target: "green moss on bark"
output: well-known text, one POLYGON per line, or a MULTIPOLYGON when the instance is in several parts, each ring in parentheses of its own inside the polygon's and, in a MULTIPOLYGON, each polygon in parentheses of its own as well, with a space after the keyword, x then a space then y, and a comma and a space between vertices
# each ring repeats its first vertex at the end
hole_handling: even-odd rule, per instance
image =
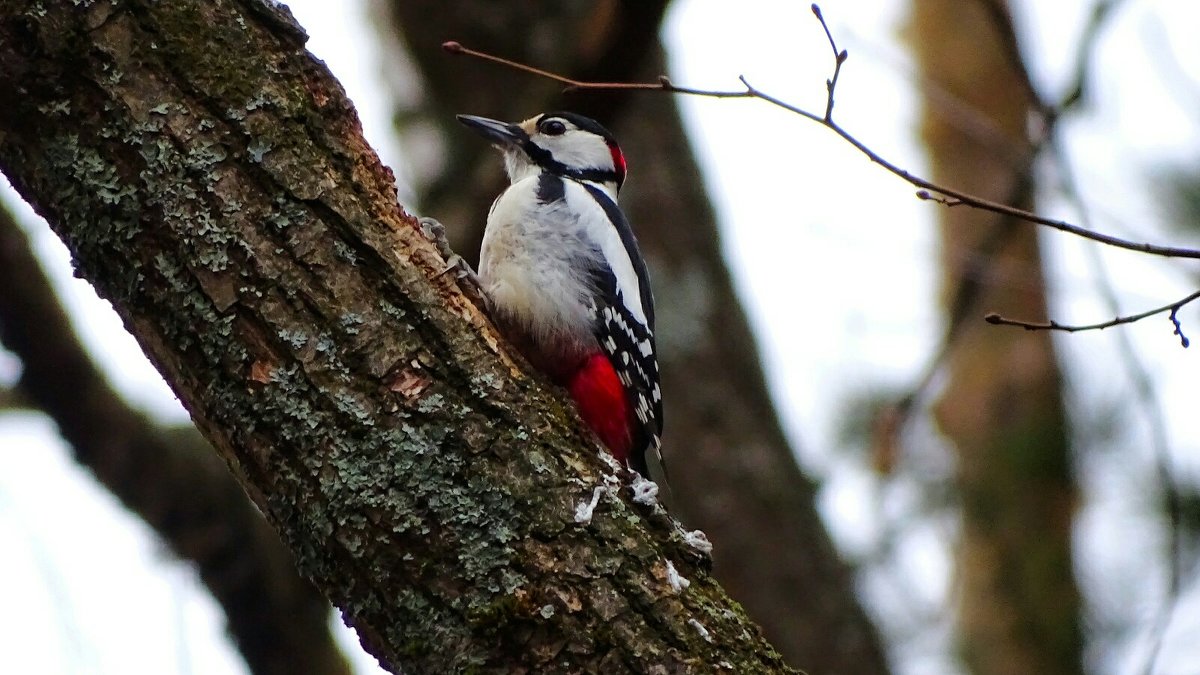
POLYGON ((600 484, 617 485, 560 396, 521 374, 480 317, 439 271, 442 264, 396 203, 391 178, 363 141, 348 101, 324 68, 306 53, 287 20, 258 2, 163 3, 146 1, 71 7, 10 2, 0 9, 0 89, 43 81, 0 114, 0 165, 67 243, 82 274, 107 297, 294 552, 298 564, 345 613, 380 660, 411 672, 492 672, 569 670, 707 672, 716 661, 755 665, 741 672, 782 672, 786 667, 717 587, 669 520, 608 494, 588 524, 575 522, 574 506, 600 484), (693 584, 677 593, 662 575, 668 560, 693 584), (689 619, 706 626, 713 641, 702 639, 689 619))

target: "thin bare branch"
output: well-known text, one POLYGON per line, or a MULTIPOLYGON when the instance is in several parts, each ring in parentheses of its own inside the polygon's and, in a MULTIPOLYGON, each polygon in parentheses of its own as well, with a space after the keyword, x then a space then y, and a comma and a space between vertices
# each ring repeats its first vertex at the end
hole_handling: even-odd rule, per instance
POLYGON ((1102 31, 1122 0, 1099 0, 1093 7, 1091 15, 1078 43, 1072 80, 1062 99, 1056 107, 1055 114, 1060 115, 1064 112, 1079 105, 1084 99, 1086 94, 1089 68, 1092 61, 1090 57, 1102 31))
POLYGON ((664 83, 630 83, 608 82, 583 82, 501 57, 468 48, 455 41, 447 41, 442 44, 442 48, 448 53, 465 55, 493 62, 504 66, 558 82, 572 89, 633 90, 662 90, 664 83))
POLYGON ((818 5, 814 2, 811 6, 811 10, 822 26, 835 59, 835 67, 831 78, 826 80, 827 96, 825 113, 822 122, 827 123, 831 122, 834 103, 834 94, 842 66, 848 58, 848 52, 844 50, 839 50, 818 5))
POLYGON ((1186 348, 1191 342, 1183 334, 1176 314, 1179 309, 1200 297, 1200 291, 1196 291, 1178 301, 1133 315, 1119 316, 1107 321, 1092 324, 1076 325, 1063 324, 1053 320, 1042 322, 1034 322, 1004 317, 997 313, 989 313, 984 318, 987 322, 996 325, 1006 325, 1019 327, 1029 330, 1054 330, 1072 333, 1095 330, 1102 330, 1120 325, 1133 323, 1158 314, 1168 313, 1175 326, 1175 334, 1180 336, 1182 346, 1186 348))
POLYGON ((992 201, 924 179, 882 157, 832 119, 834 92, 841 66, 849 56, 845 50, 838 51, 822 15, 814 4, 814 13, 829 37, 835 60, 834 74, 827 82, 826 110, 824 114, 813 113, 786 102, 750 85, 745 77, 740 77, 744 90, 707 90, 676 86, 664 75, 655 83, 621 83, 580 81, 465 47, 457 42, 445 42, 442 47, 450 53, 475 57, 559 82, 574 90, 644 90, 718 98, 756 98, 825 126, 862 153, 869 159, 894 175, 927 192, 918 192, 918 197, 929 198, 931 193, 937 193, 959 204, 1012 217, 1051 228, 1113 247, 1164 257, 1200 259, 1200 250, 1138 242, 1090 230, 1064 221, 1046 217, 1028 211, 992 201))

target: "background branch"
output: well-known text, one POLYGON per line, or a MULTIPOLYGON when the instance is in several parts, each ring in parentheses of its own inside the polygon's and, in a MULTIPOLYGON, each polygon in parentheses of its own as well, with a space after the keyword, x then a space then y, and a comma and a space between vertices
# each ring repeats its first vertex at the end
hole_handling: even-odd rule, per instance
POLYGON ((819 10, 814 4, 814 13, 825 29, 835 53, 834 75, 827 81, 827 102, 825 115, 811 112, 789 103, 751 85, 745 77, 740 78, 745 90, 705 90, 677 86, 664 76, 654 83, 616 83, 579 81, 465 47, 457 42, 445 42, 447 52, 482 58, 569 85, 573 89, 594 91, 617 90, 645 90, 719 98, 756 98, 818 123, 828 128, 872 161, 915 187, 938 193, 954 200, 954 205, 960 204, 1029 222, 1118 248, 1165 257, 1200 259, 1200 250, 1133 241, 1083 228, 1065 221, 1046 217, 937 183, 916 175, 884 158, 832 119, 834 91, 838 74, 847 57, 847 52, 838 50, 819 10))
POLYGON ((1180 331, 1180 327, 1175 315, 1179 309, 1200 297, 1200 290, 1174 302, 1136 314, 1119 316, 1103 322, 1081 325, 1062 324, 1056 321, 1036 322, 1008 318, 995 313, 989 313, 984 318, 990 324, 1021 327, 1027 330, 1053 330, 1073 333, 1083 331, 1102 330, 1117 326, 1136 322, 1155 315, 1167 313, 1181 339, 1181 345, 1186 348, 1190 344, 1180 331))

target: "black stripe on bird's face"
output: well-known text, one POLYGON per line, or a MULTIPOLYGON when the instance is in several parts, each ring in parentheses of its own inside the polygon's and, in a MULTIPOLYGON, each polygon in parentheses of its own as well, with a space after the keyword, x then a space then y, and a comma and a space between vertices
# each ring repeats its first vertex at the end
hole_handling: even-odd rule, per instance
POLYGON ((619 191, 624 179, 625 169, 624 158, 611 133, 600 124, 584 116, 568 112, 544 113, 518 124, 525 136, 520 147, 533 162, 550 172, 577 180, 602 183, 614 183, 619 191))
POLYGON ((458 120, 506 152, 518 150, 526 155, 530 161, 551 173, 581 181, 614 184, 618 190, 624 182, 626 168, 624 157, 610 132, 594 120, 569 112, 545 113, 518 124, 514 124, 472 115, 458 115, 458 120))

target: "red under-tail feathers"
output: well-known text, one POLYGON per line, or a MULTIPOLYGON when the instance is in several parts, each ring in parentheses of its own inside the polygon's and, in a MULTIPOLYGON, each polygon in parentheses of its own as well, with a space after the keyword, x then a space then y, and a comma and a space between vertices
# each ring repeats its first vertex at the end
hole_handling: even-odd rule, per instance
POLYGON ((584 421, 597 435, 617 460, 623 464, 628 465, 632 445, 631 420, 632 411, 621 383, 616 372, 605 355, 599 352, 587 358, 567 384, 569 392, 575 402, 584 421))

